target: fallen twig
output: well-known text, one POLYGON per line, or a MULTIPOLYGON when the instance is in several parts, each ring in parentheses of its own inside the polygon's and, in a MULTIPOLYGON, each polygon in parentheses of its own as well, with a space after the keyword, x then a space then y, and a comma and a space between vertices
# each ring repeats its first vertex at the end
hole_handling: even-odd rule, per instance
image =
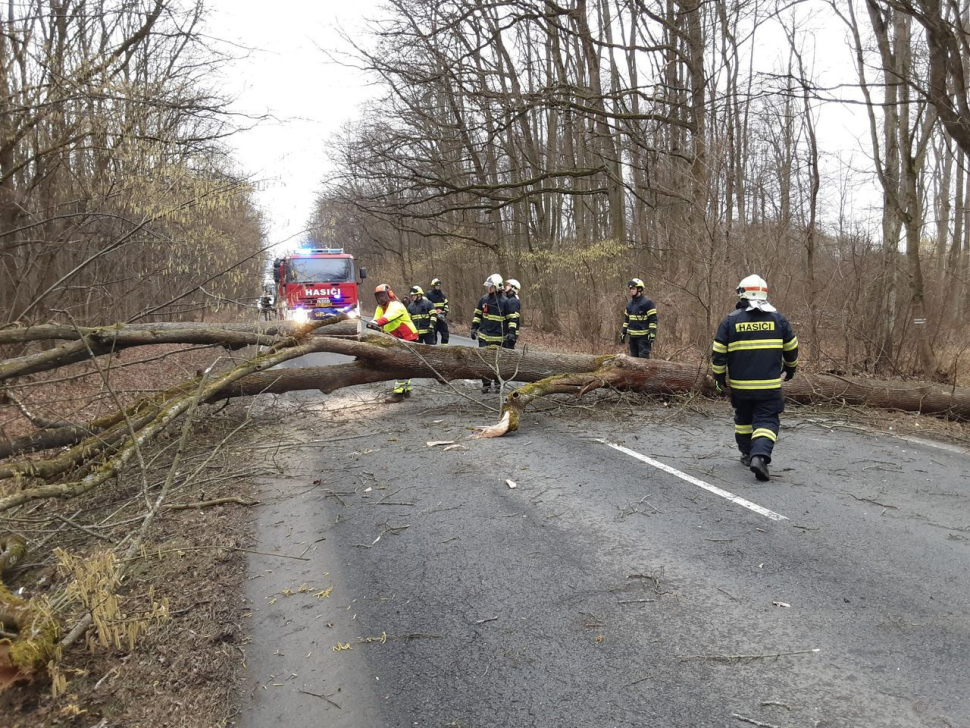
POLYGON ((732 717, 738 720, 757 726, 761 728, 780 728, 777 725, 763 722, 734 713, 731 713, 732 717))
POLYGON ((69 518, 62 515, 55 515, 55 518, 72 527, 98 539, 103 540, 114 545, 115 541, 109 537, 103 534, 97 532, 92 529, 76 523, 69 518))
POLYGON ((383 536, 389 533, 396 534, 410 527, 410 524, 399 526, 392 526, 386 523, 378 524, 386 527, 374 540, 371 544, 355 544, 356 547, 367 548, 367 549, 371 548, 379 542, 383 536))
POLYGON ((678 656, 679 661, 699 660, 704 659, 718 661, 735 661, 778 658, 788 656, 793 656, 818 653, 820 649, 815 647, 814 649, 786 652, 762 654, 741 654, 737 655, 721 654, 710 654, 678 656))
POLYGON ((633 681, 622 686, 623 687, 630 687, 638 684, 650 679, 655 675, 651 674, 633 681))
POLYGON ((330 698, 325 695, 312 692, 307 690, 299 689, 298 692, 304 694, 319 698, 324 700, 338 709, 342 709, 340 705, 331 700, 330 698))
POLYGON ((254 506, 259 504, 259 501, 251 500, 247 500, 240 497, 223 497, 194 503, 166 504, 165 509, 172 510, 201 509, 220 505, 235 504, 246 506, 254 506))

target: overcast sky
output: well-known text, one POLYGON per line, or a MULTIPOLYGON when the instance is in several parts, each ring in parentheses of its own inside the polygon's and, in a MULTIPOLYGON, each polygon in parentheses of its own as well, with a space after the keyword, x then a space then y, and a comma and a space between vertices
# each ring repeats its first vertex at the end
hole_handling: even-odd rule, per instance
POLYGON ((380 0, 276 0, 272 2, 249 0, 209 0, 208 34, 253 50, 248 58, 235 63, 227 72, 224 91, 238 98, 233 110, 253 114, 273 114, 278 120, 265 122, 233 139, 241 168, 261 181, 258 202, 265 213, 270 243, 297 242, 312 209, 313 200, 327 171, 324 143, 351 117, 370 92, 357 72, 328 61, 323 49, 346 48, 339 38, 339 29, 358 33, 365 19, 377 16, 380 0))
MULTIPOLYGON (((357 107, 373 93, 359 72, 328 60, 325 50, 347 51, 346 45, 340 38, 340 29, 359 39, 365 20, 381 17, 381 0, 277 0, 273 2, 249 0, 208 0, 210 35, 242 47, 235 50, 239 55, 252 48, 249 57, 235 63, 226 71, 224 91, 238 98, 234 110, 254 114, 271 114, 277 117, 233 138, 240 166, 260 182, 258 201, 266 217, 268 241, 289 249, 298 243, 312 209, 313 200, 329 170, 324 147, 344 123, 357 116, 357 107)), ((844 174, 845 165, 865 168, 868 154, 865 118, 858 108, 830 104, 823 107, 818 129, 823 151, 823 165, 833 180, 844 174)), ((808 16, 798 22, 806 31, 812 22, 815 35, 805 43, 807 61, 831 81, 852 73, 850 57, 844 53, 845 29, 833 18, 808 16), (819 50, 812 40, 819 39, 823 46, 819 50)), ((788 50, 779 28, 768 25, 759 31, 759 67, 783 63, 788 50)), ((873 189, 855 189, 847 201, 861 217, 876 200, 873 189)), ((826 208, 829 217, 839 214, 836 208, 826 208)), ((830 189, 829 193, 837 198, 840 190, 830 189)))

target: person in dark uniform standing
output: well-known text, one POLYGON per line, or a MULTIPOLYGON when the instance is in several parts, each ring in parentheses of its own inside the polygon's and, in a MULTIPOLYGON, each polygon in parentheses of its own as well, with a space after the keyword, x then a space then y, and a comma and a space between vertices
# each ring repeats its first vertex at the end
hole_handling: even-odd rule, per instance
POLYGON ((796 374, 798 354, 798 341, 788 320, 769 303, 767 283, 760 276, 752 275, 741 280, 736 290, 740 299, 734 311, 721 322, 713 341, 712 370, 717 391, 722 394, 729 388, 731 401, 735 411, 735 436, 742 463, 753 471, 759 481, 770 480, 768 468, 780 426, 780 414, 785 410, 781 389, 782 373, 786 382, 796 374))
MULTIPOLYGON (((505 337, 505 314, 506 300, 501 291, 503 282, 501 274, 491 274, 484 283, 486 293, 479 301, 474 313, 470 336, 473 340, 478 339, 479 347, 496 346, 501 346, 505 337)), ((482 394, 488 394, 494 381, 486 378, 482 378, 482 394)), ((494 382, 496 389, 499 382, 494 382)))
POLYGON ((436 343, 435 328, 437 321, 437 316, 434 304, 424 296, 423 288, 414 284, 409 291, 410 301, 407 307, 411 319, 418 332, 418 343, 434 345, 436 343))
POLYGON ((514 349, 516 344, 520 329, 520 317, 521 305, 518 296, 521 285, 516 279, 507 279, 505 283, 504 295, 506 300, 505 309, 505 318, 503 348, 514 349))
POLYGON ((658 320, 655 303, 644 295, 644 284, 641 279, 635 278, 627 283, 630 299, 626 307, 620 338, 620 344, 624 343, 629 337, 629 350, 632 357, 649 359, 654 341, 656 337, 658 320))
POLYGON ((435 307, 437 316, 437 322, 435 328, 435 344, 440 336, 440 343, 446 346, 449 342, 449 330, 447 321, 447 317, 449 312, 449 305, 447 297, 441 289, 442 283, 440 279, 434 278, 431 282, 431 288, 426 295, 435 307))

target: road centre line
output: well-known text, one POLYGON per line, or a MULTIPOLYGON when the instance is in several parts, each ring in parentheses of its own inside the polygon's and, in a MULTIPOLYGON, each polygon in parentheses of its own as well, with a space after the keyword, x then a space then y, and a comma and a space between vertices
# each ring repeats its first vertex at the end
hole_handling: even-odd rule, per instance
POLYGON ((656 460, 620 445, 608 442, 602 439, 596 438, 596 441, 601 443, 690 483, 741 506, 775 521, 789 520, 784 516, 701 480, 656 460))

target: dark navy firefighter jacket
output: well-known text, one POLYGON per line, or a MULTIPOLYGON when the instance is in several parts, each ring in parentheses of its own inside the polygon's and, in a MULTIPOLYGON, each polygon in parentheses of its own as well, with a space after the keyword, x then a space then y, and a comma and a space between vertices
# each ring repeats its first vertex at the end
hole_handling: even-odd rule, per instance
POLYGON ((737 309, 724 318, 718 329, 713 343, 712 370, 715 375, 726 374, 733 399, 771 399, 780 396, 783 370, 797 368, 798 341, 788 320, 779 311, 763 312, 758 309, 747 311, 748 301, 739 301, 737 309))
POLYGON ((475 310, 471 328, 471 332, 476 332, 480 341, 486 345, 501 345, 505 334, 507 298, 499 292, 484 295, 480 300, 475 310))
POLYGON ((422 296, 420 299, 414 300, 408 305, 408 311, 412 321, 416 328, 419 335, 426 335, 433 331, 437 320, 437 313, 433 302, 422 296))
POLYGON ((656 336, 658 320, 656 307, 652 300, 642 294, 631 298, 626 307, 622 328, 622 332, 632 337, 649 336, 651 340, 656 336))

